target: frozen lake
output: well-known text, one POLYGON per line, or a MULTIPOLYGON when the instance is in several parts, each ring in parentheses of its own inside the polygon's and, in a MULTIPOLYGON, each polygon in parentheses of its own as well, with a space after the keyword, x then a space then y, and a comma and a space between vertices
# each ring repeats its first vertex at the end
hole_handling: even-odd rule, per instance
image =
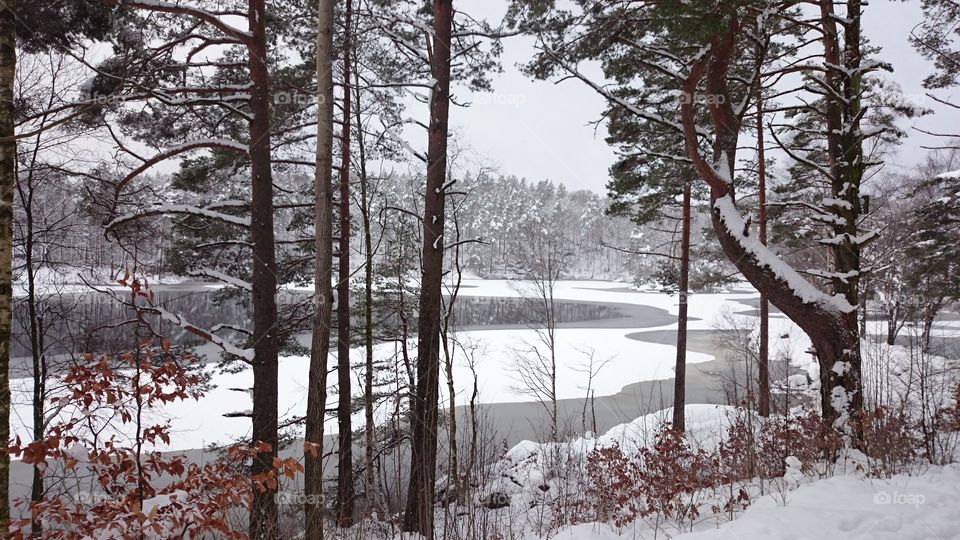
MULTIPOLYGON (((45 326, 44 348, 48 356, 71 356, 87 352, 108 353, 129 348, 133 340, 132 324, 123 324, 134 319, 134 311, 119 300, 129 300, 121 291, 115 297, 109 293, 91 291, 46 297, 41 304, 40 317, 45 326)), ((191 284, 159 286, 154 289, 154 304, 172 313, 178 314, 199 327, 209 329, 219 325, 249 327, 250 309, 245 301, 220 291, 191 284)), ((513 297, 485 297, 464 295, 454 305, 457 328, 463 330, 518 328, 538 324, 543 317, 525 300, 513 297)), ((556 302, 556 317, 560 327, 593 327, 613 324, 651 326, 669 324, 669 314, 661 310, 640 306, 561 300, 556 302)), ((26 302, 22 297, 15 300, 15 320, 11 354, 13 377, 31 376, 31 347, 29 333, 29 314, 26 302)), ((201 346, 205 344, 203 339, 153 315, 146 315, 147 319, 155 330, 175 344, 186 346, 201 346)), ((292 309, 309 301, 308 292, 282 292, 278 297, 282 307, 292 309)), ((239 333, 225 330, 219 333, 239 344, 243 341, 239 333)), ((357 317, 353 324, 358 328, 363 322, 357 317)), ((300 328, 304 336, 309 333, 309 328, 300 328)), ((375 313, 375 320, 382 320, 383 316, 375 313)))
MULTIPOLYGON (((678 297, 655 291, 634 291, 621 282, 561 281, 554 290, 557 303, 557 399, 582 401, 587 391, 585 365, 591 357, 602 367, 596 371, 589 390, 598 398, 613 396, 655 381, 658 387, 673 377, 676 350, 670 336, 675 334, 678 297)), ((456 315, 459 325, 453 367, 457 405, 466 404, 473 392, 474 375, 468 364, 474 364, 479 402, 484 404, 525 403, 518 412, 536 404, 535 399, 517 390, 516 358, 543 347, 533 326, 540 318, 521 298, 529 284, 498 280, 467 280, 458 298, 456 315)), ((214 386, 202 399, 202 407, 192 401, 172 404, 162 411, 172 421, 177 449, 198 448, 212 442, 226 442, 246 435, 250 428, 248 418, 224 418, 223 414, 251 409, 249 395, 229 389, 252 387, 251 371, 222 372, 209 364, 214 386)), ((157 303, 207 329, 215 324, 244 324, 248 311, 238 300, 214 301, 221 292, 181 286, 155 287, 157 303)), ((130 317, 129 312, 108 295, 91 293, 77 306, 72 321, 93 321, 85 324, 99 331, 60 343, 61 350, 104 350, 128 345, 129 330, 109 327, 130 317)), ((756 295, 747 289, 715 294, 699 294, 690 296, 690 331, 699 333, 686 358, 689 365, 707 364, 719 356, 710 334, 720 313, 750 309, 742 301, 756 295)), ((306 356, 289 354, 280 358, 279 405, 282 416, 297 416, 305 413, 305 384, 309 361, 306 356)), ((12 426, 17 433, 28 430, 30 377, 21 355, 20 370, 13 383, 19 426, 12 426)), ((196 345, 196 354, 209 360, 219 359, 219 350, 175 328, 158 327, 175 344, 196 345)), ((603 422, 633 418, 638 411, 638 391, 631 391, 614 409, 621 409, 603 422)), ((401 363, 399 342, 384 342, 375 346, 375 359, 387 365, 401 363)), ((308 298, 309 291, 290 291, 280 300, 290 306, 308 298)), ((363 352, 359 345, 350 354, 359 381, 362 375, 363 352)), ((383 402, 377 416, 384 418, 394 405, 391 398, 383 402)), ((773 319, 772 330, 790 335, 790 327, 778 328, 785 320, 773 319)), ((711 400, 706 392, 693 389, 689 394, 711 400)), ((301 344, 308 344, 308 333, 299 334, 301 344)), ((664 393, 653 400, 659 403, 669 398, 664 393)), ((804 347, 802 338, 793 337, 797 347, 804 347)), ((703 379, 691 374, 691 385, 703 379)), ((331 404, 336 401, 335 388, 331 390, 331 404)), ((362 424, 362 415, 357 415, 356 425, 362 424)))

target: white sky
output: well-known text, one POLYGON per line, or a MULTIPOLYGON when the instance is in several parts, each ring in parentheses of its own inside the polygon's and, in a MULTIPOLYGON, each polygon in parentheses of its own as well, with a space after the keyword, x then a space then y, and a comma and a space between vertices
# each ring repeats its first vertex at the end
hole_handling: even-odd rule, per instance
MULTIPOLYGON (((532 38, 518 37, 505 40, 502 61, 504 72, 494 80, 494 94, 474 96, 471 108, 452 108, 451 121, 463 145, 482 158, 487 166, 496 166, 503 174, 511 174, 534 181, 548 179, 563 183, 572 189, 588 189, 603 194, 615 153, 604 142, 606 131, 603 125, 596 127, 590 123, 599 119, 604 101, 578 81, 567 81, 557 85, 550 82, 534 81, 521 74, 516 65, 532 56, 532 38)), ((888 170, 892 172, 912 165, 924 157, 922 145, 935 146, 945 142, 909 129, 914 125, 933 132, 958 132, 960 113, 937 104, 925 96, 922 81, 933 69, 908 43, 909 33, 922 19, 918 2, 903 2, 899 0, 874 0, 865 8, 864 35, 882 49, 879 58, 892 64, 895 70, 892 77, 914 101, 935 110, 937 114, 903 122, 909 136, 896 156, 888 160, 888 170)), ((507 0, 461 0, 455 3, 456 8, 492 22, 499 21, 506 9, 507 0)), ((960 101, 960 88, 937 92, 938 97, 960 101)), ((454 92, 462 101, 469 96, 469 91, 455 87, 454 92)))

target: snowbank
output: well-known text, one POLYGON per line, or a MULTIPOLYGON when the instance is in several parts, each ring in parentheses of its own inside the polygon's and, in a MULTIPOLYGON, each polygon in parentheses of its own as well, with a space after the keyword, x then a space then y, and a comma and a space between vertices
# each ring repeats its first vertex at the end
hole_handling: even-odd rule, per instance
MULTIPOLYGON (((548 486, 552 493, 567 490, 581 491, 582 487, 575 482, 583 475, 571 474, 574 470, 582 472, 588 455, 595 449, 617 446, 628 454, 634 454, 638 449, 653 445, 655 435, 663 425, 672 419, 673 408, 667 408, 638 418, 630 422, 615 426, 599 437, 578 437, 569 441, 541 443, 522 441, 506 452, 502 459, 492 465, 488 472, 491 480, 483 485, 480 495, 481 499, 494 493, 505 494, 515 501, 524 501, 517 507, 524 507, 541 499, 543 492, 542 486, 548 486), (563 474, 558 474, 558 470, 564 470, 563 474)), ((696 446, 713 449, 723 438, 736 409, 728 406, 704 404, 690 404, 685 407, 686 438, 696 446)))
MULTIPOLYGON (((888 479, 867 478, 853 468, 846 469, 848 473, 824 479, 805 478, 801 473, 789 482, 768 484, 764 495, 750 485, 752 504, 730 522, 726 514, 705 517, 693 526, 693 531, 683 535, 670 526, 655 528, 653 522, 639 519, 620 529, 605 523, 586 523, 565 527, 549 536, 562 539, 603 540, 662 537, 689 540, 839 540, 844 539, 897 540, 960 539, 960 463, 939 467, 930 467, 915 475, 900 474, 888 479)), ((615 427, 596 439, 576 439, 568 443, 539 444, 525 441, 511 449, 492 469, 492 480, 483 494, 502 493, 510 498, 511 523, 536 522, 526 509, 542 502, 541 491, 579 494, 584 488, 564 480, 576 476, 571 472, 584 466, 586 455, 595 448, 617 444, 627 453, 633 453, 638 447, 651 444, 656 427, 673 413, 667 409, 615 427), (561 474, 557 474, 558 460, 563 467, 561 474)), ((734 409, 725 406, 687 405, 687 438, 704 448, 722 439, 734 409)), ((538 538, 537 534, 529 533, 524 538, 538 538)))
MULTIPOLYGON (((787 505, 783 506, 770 496, 756 502, 737 519, 718 528, 674 537, 685 540, 725 540, 729 539, 810 540, 852 539, 877 540, 943 540, 960 538, 960 507, 957 502, 960 497, 960 465, 932 468, 924 474, 917 476, 899 475, 887 480, 867 479, 852 475, 838 476, 811 483, 787 494, 787 505)), ((587 530, 571 531, 572 537, 587 539, 621 538, 608 535, 593 535, 587 530)))

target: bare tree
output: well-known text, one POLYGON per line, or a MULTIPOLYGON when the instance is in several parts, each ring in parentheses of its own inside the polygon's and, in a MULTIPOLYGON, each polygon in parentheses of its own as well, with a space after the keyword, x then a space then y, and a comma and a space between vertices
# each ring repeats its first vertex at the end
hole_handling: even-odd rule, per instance
POLYGON ((454 376, 454 359, 456 355, 456 324, 454 307, 462 284, 463 274, 461 263, 461 230, 459 220, 460 210, 464 202, 465 196, 455 203, 451 213, 453 228, 455 232, 454 237, 452 260, 454 268, 453 275, 453 283, 447 287, 447 298, 443 304, 443 314, 441 324, 441 340, 448 398, 448 451, 449 459, 448 482, 448 493, 452 493, 456 500, 463 496, 458 453, 457 430, 456 391, 454 376))
POLYGON ((584 390, 584 401, 581 413, 581 424, 584 432, 588 431, 587 415, 588 405, 591 411, 591 422, 589 431, 596 433, 597 429, 595 410, 593 410, 593 401, 594 391, 593 384, 594 380, 599 373, 611 360, 610 358, 598 361, 595 350, 591 348, 584 348, 579 351, 587 358, 574 370, 586 374, 587 384, 579 387, 584 390))
POLYGON ((515 391, 531 396, 543 405, 549 419, 551 440, 556 441, 559 437, 558 427, 557 386, 558 367, 557 348, 557 305, 555 299, 556 284, 563 274, 570 258, 563 232, 564 214, 559 206, 551 210, 548 218, 550 225, 535 226, 523 236, 522 252, 515 255, 520 274, 529 281, 529 285, 520 291, 523 301, 539 318, 538 323, 529 326, 537 333, 535 343, 530 343, 522 350, 514 352, 515 375, 519 384, 514 387, 515 391))

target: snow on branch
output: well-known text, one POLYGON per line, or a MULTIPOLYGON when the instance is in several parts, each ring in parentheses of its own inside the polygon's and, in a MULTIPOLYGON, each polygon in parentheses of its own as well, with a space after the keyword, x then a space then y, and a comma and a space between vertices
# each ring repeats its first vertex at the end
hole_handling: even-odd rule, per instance
POLYGON ((142 9, 148 11, 188 16, 209 24, 228 36, 247 44, 252 38, 252 32, 241 30, 227 23, 214 13, 200 8, 183 4, 179 2, 168 2, 160 0, 103 0, 108 7, 126 7, 142 9))
POLYGON ((857 309, 842 297, 822 292, 804 278, 760 241, 758 236, 746 234, 747 225, 734 204, 731 196, 725 196, 717 199, 713 205, 728 232, 742 248, 756 259, 759 266, 767 268, 780 280, 786 283, 795 297, 807 304, 816 304, 827 310, 835 312, 850 313, 857 309))
POLYGON ((809 215, 809 219, 829 225, 838 226, 843 226, 847 223, 846 219, 828 210, 824 207, 799 200, 786 200, 784 201, 767 203, 768 207, 779 206, 785 207, 788 206, 795 206, 805 208, 815 213, 809 215))
POLYGON ((861 235, 854 236, 847 233, 819 240, 819 243, 826 245, 838 245, 844 243, 848 243, 853 245, 862 246, 870 242, 880 235, 880 231, 875 229, 876 230, 869 231, 861 235))
POLYGON ((144 311, 156 313, 164 320, 171 323, 212 343, 228 353, 252 362, 254 359, 254 349, 242 349, 224 340, 223 338, 190 323, 181 316, 168 311, 160 307, 152 306, 145 308, 138 308, 144 311))
MULTIPOLYGON (((135 300, 123 300, 116 291, 106 288, 99 288, 81 277, 85 284, 93 290, 109 295, 122 304, 131 308, 139 314, 146 313, 157 315, 163 320, 171 323, 190 333, 195 335, 215 345, 227 353, 251 362, 255 359, 255 353, 253 349, 243 349, 232 344, 215 334, 189 322, 184 317, 152 304, 152 298, 141 291, 140 296, 147 298, 149 303, 145 305, 138 305, 135 300)), ((125 284, 125 279, 120 282, 125 284)))
POLYGON ((249 153, 249 146, 238 142, 226 139, 202 139, 198 140, 190 141, 171 147, 147 160, 139 167, 129 173, 122 183, 126 182, 145 171, 147 169, 160 162, 183 153, 202 148, 218 148, 238 151, 244 153, 249 153))
POLYGON ((253 287, 252 284, 218 271, 211 268, 203 268, 190 273, 193 275, 199 277, 208 277, 222 282, 228 285, 248 291, 252 291, 253 287))
POLYGON ((146 160, 138 167, 126 175, 123 179, 118 182, 114 188, 114 204, 119 200, 121 192, 126 185, 135 178, 158 163, 196 149, 203 148, 218 148, 234 150, 244 153, 249 153, 249 146, 227 139, 199 139, 174 146, 146 160))
POLYGON ((849 280, 860 276, 861 272, 856 270, 852 270, 848 272, 832 272, 816 269, 810 269, 805 272, 811 275, 830 280, 838 280, 846 284, 849 280))
POLYGON ((183 214, 201 216, 219 220, 224 222, 243 227, 250 227, 250 219, 223 213, 204 208, 188 205, 180 205, 159 203, 147 210, 119 215, 108 222, 105 227, 108 230, 127 222, 151 216, 170 214, 183 214))

